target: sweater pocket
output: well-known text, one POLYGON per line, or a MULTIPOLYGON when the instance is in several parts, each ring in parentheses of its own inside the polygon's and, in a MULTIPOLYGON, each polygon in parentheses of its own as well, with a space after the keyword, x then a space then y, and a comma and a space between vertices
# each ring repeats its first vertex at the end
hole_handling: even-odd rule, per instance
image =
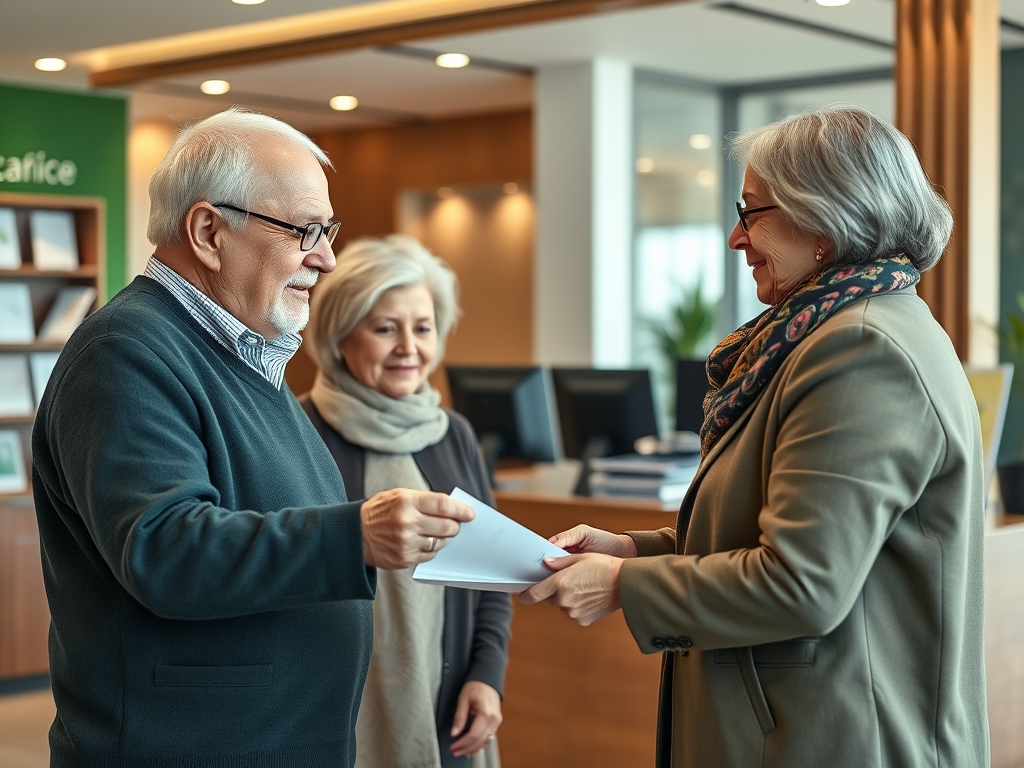
POLYGON ((154 684, 158 686, 201 687, 255 687, 271 685, 274 673, 274 665, 206 666, 188 666, 164 664, 157 664, 154 673, 154 684))

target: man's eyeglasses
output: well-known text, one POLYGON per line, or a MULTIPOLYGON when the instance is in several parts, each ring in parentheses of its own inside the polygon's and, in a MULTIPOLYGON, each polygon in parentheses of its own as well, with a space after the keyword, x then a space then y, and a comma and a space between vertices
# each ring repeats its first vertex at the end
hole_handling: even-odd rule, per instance
POLYGON ((341 226, 341 222, 330 222, 326 225, 314 222, 302 226, 296 225, 261 214, 245 210, 227 203, 215 203, 213 207, 222 207, 260 219, 274 225, 290 231, 300 237, 300 251, 310 251, 315 247, 321 235, 325 235, 328 243, 332 245, 341 226))
POLYGON ((779 208, 777 205, 771 205, 748 209, 743 208, 740 202, 736 202, 737 211, 741 225, 744 231, 749 231, 749 227, 747 217, 752 214, 779 208))

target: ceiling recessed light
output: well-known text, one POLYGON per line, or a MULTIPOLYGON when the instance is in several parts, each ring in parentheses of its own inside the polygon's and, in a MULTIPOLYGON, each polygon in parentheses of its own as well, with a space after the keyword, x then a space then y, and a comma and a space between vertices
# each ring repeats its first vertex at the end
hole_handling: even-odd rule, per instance
POLYGON ((210 95, 220 95, 226 93, 230 90, 230 85, 228 81, 222 80, 207 80, 200 84, 200 90, 204 93, 210 95))
POLYGON ((467 66, 470 61, 468 55, 461 53, 456 53, 445 53, 436 57, 435 62, 438 66, 445 68, 461 68, 467 66))
POLYGON ((848 4, 851 0, 816 0, 817 4, 821 6, 830 7, 835 7, 842 6, 848 4))
POLYGON ((51 57, 37 59, 34 63, 35 68, 41 71, 52 72, 63 71, 66 67, 66 63, 63 59, 51 57))
POLYGON ((232 0, 233 3, 241 5, 255 5, 263 3, 266 0, 232 0))
POLYGON ((518 192, 519 190, 518 184, 514 182, 509 182, 503 185, 503 192, 508 195, 514 194, 518 192))
POLYGON ((341 95, 331 98, 329 103, 331 108, 337 111, 350 111, 355 109, 358 105, 358 100, 356 97, 349 95, 341 95))
POLYGON ((439 198, 445 199, 453 197, 455 193, 451 187, 444 186, 437 189, 437 194, 439 198))
POLYGON ((703 134, 695 134, 690 137, 689 142, 690 146, 695 149, 708 149, 711 145, 712 141, 710 136, 703 134))
POLYGON ((703 186, 712 186, 715 182, 715 175, 713 171, 709 170, 702 170, 698 172, 696 177, 698 185, 703 186))
POLYGON ((636 160, 635 167, 638 172, 644 174, 649 173, 653 170, 654 164, 652 159, 643 157, 636 160))

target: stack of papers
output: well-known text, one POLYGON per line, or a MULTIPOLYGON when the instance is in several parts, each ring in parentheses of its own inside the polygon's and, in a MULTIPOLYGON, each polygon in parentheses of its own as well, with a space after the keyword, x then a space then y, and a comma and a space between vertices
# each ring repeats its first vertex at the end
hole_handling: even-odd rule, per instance
POLYGON ((670 504, 678 503, 683 499, 700 465, 700 453, 660 454, 649 455, 633 454, 595 459, 589 464, 592 470, 589 481, 592 496, 648 499, 670 504))
POLYGON ((569 553, 473 497, 461 489, 457 488, 450 494, 452 498, 470 505, 476 513, 475 520, 462 524, 460 533, 448 541, 432 560, 418 565, 413 571, 413 579, 419 582, 479 590, 518 593, 543 580, 554 573, 542 563, 544 558, 567 556, 569 553))

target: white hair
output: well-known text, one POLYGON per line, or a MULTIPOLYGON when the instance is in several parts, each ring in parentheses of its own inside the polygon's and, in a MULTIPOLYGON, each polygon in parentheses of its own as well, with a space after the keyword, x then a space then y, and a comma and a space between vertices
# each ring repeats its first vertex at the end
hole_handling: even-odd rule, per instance
POLYGON ((457 277, 444 261, 434 255, 414 238, 405 235, 393 234, 385 238, 360 238, 349 243, 337 256, 337 266, 333 272, 322 276, 311 297, 309 323, 304 334, 308 350, 325 376, 330 380, 343 358, 339 345, 374 307, 384 293, 393 288, 425 285, 433 300, 437 338, 437 350, 429 368, 432 372, 442 361, 446 341, 460 314, 457 277))
MULTIPOLYGON (((274 137, 306 149, 322 166, 333 167, 325 152, 306 136, 288 124, 263 114, 234 107, 183 127, 178 133, 164 158, 151 177, 149 188, 151 206, 147 232, 148 240, 155 245, 170 245, 181 241, 184 216, 192 205, 203 200, 213 203, 227 202, 250 211, 267 192, 267 184, 272 183, 260 171, 260 155, 256 148, 259 139, 274 137)), ((220 210, 230 228, 238 230, 245 224, 246 216, 229 210, 220 210)))
POLYGON ((862 107, 847 105, 835 105, 803 113, 753 130, 732 139, 733 150, 763 182, 784 215, 800 229, 829 238, 836 263, 861 263, 903 252, 920 272, 929 269, 940 259, 954 226, 949 206, 935 190, 923 170, 912 145, 901 132, 862 107))

